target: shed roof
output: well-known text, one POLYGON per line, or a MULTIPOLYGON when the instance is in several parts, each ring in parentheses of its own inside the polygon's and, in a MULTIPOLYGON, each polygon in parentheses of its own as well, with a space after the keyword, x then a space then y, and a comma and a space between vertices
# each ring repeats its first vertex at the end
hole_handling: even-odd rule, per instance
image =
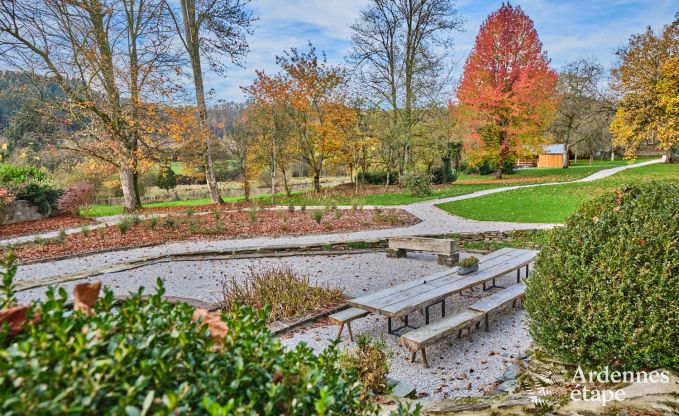
POLYGON ((563 144, 553 144, 549 145, 545 145, 543 149, 543 154, 563 154, 566 152, 565 145, 563 144))

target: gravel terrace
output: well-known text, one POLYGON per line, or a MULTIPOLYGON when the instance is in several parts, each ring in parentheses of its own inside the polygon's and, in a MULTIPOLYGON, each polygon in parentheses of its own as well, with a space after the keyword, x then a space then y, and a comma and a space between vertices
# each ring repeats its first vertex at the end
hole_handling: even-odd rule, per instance
MULTIPOLYGON (((235 274, 241 277, 249 267, 262 267, 285 264, 307 275, 320 284, 342 288, 348 297, 360 296, 445 269, 436 263, 436 256, 427 254, 409 254, 407 259, 388 259, 383 251, 365 254, 300 256, 277 258, 207 261, 181 261, 147 266, 124 272, 107 274, 97 277, 117 294, 124 294, 143 286, 146 292, 152 291, 157 277, 165 278, 166 295, 191 298, 206 301, 219 300, 220 283, 223 278, 235 274)), ((491 332, 473 331, 471 337, 465 335, 460 339, 451 337, 427 349, 430 369, 424 369, 419 356, 414 364, 407 363, 407 351, 398 345, 398 337, 386 334, 386 319, 372 314, 351 324, 355 336, 365 334, 385 340, 387 347, 393 354, 390 364, 390 377, 412 383, 417 389, 435 399, 457 396, 481 395, 483 386, 496 381, 509 366, 513 358, 524 353, 531 341, 526 329, 524 311, 519 309, 510 309, 491 315, 491 332)), ((304 342, 316 350, 327 347, 336 334, 337 326, 324 324, 306 327, 282 337, 282 344, 292 346, 304 342)), ((487 294, 478 289, 447 299, 447 312, 457 310, 487 294)), ((45 288, 17 292, 18 302, 23 303, 44 296, 45 288)), ((497 282, 501 285, 511 284, 516 276, 512 273, 497 282)), ((412 324, 419 326, 423 320, 419 314, 412 314, 410 318, 412 324)), ((70 293, 74 285, 83 281, 60 284, 70 293)), ((431 310, 432 319, 439 319, 440 307, 431 310)), ((347 342, 341 342, 341 348, 348 346, 347 342)))

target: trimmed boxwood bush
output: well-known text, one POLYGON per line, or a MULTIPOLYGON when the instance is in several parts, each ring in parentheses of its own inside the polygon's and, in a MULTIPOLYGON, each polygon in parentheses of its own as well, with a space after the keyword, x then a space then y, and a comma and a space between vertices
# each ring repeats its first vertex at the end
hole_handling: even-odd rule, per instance
POLYGON ((65 290, 48 290, 47 299, 34 305, 34 311, 41 315, 40 322, 26 324, 23 332, 10 339, 4 326, 0 326, 0 414, 194 414, 226 415, 235 414, 309 415, 377 414, 376 404, 364 396, 363 389, 356 377, 341 367, 337 349, 333 346, 316 356, 306 344, 287 350, 270 333, 264 324, 266 313, 256 314, 249 309, 235 309, 224 318, 230 330, 221 344, 211 337, 208 329, 192 320, 193 308, 185 303, 172 304, 162 299, 163 289, 159 280, 159 292, 144 301, 140 292, 116 306, 110 290, 95 304, 96 315, 91 317, 67 307, 65 290))
POLYGON ((606 366, 630 371, 663 367, 679 369, 679 183, 667 181, 628 185, 595 198, 582 206, 567 221, 565 226, 555 229, 537 258, 535 268, 528 279, 525 305, 529 316, 529 329, 535 341, 557 357, 590 369, 601 369, 606 366))

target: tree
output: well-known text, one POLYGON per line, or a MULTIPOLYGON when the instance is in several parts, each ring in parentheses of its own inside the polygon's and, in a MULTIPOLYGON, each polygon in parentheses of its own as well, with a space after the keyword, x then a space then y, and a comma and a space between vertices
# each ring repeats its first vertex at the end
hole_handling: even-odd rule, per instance
POLYGON ((677 82, 677 55, 679 55, 679 13, 674 21, 663 28, 662 33, 657 34, 649 27, 644 33, 632 35, 627 45, 616 51, 620 61, 618 66, 611 71, 613 78, 612 87, 621 97, 618 103, 618 108, 610 127, 615 143, 623 147, 628 158, 634 158, 639 145, 644 141, 655 142, 659 148, 665 152, 667 164, 673 160, 672 149, 679 141, 678 119, 676 98, 679 93, 679 86, 677 82))
POLYGON ((169 189, 174 189, 177 185, 176 174, 168 163, 165 163, 160 166, 159 171, 156 182, 156 184, 159 188, 164 189, 169 193, 169 189))
POLYGON ((564 144, 566 148, 564 155, 563 167, 567 168, 569 164, 568 155, 574 146, 593 137, 596 126, 595 120, 601 107, 598 102, 601 98, 598 86, 603 75, 603 68, 595 60, 580 59, 566 64, 565 68, 559 73, 557 88, 559 99, 555 118, 551 128, 557 138, 557 141, 564 144))
POLYGON ((543 141, 542 134, 551 122, 556 104, 556 88, 557 75, 549 66, 549 60, 531 20, 519 7, 504 3, 498 10, 490 14, 481 26, 472 51, 467 59, 457 95, 469 123, 473 126, 471 134, 467 138, 469 150, 476 153, 476 160, 488 160, 495 164, 496 177, 501 178, 503 166, 519 153, 525 145, 536 145, 543 141))
POLYGON ((461 29, 463 21, 459 18, 451 0, 373 0, 362 10, 359 18, 352 26, 352 50, 349 58, 356 66, 357 78, 362 88, 387 105, 390 112, 389 132, 383 138, 393 143, 385 143, 386 155, 391 158, 398 151, 397 161, 401 175, 406 170, 410 159, 413 126, 419 121, 419 110, 439 98, 449 79, 450 70, 447 57, 452 47, 451 32, 461 29))
MULTIPOLYGON (((210 132, 207 126, 207 109, 203 77, 203 59, 207 60, 211 68, 219 73, 223 73, 226 68, 221 58, 227 57, 235 64, 239 64, 250 49, 245 36, 250 33, 250 28, 255 19, 247 8, 248 0, 179 0, 181 13, 169 9, 177 32, 190 61, 197 108, 197 117, 199 121, 199 133, 203 138, 206 179, 212 203, 221 203, 214 170, 210 132)), ((170 1, 164 0, 170 5, 170 1)))
POLYGON ((27 68, 39 75, 51 77, 68 98, 62 107, 56 101, 53 114, 60 117, 65 123, 71 124, 76 120, 86 123, 86 127, 80 133, 80 137, 86 137, 88 146, 79 146, 78 150, 117 166, 124 198, 124 209, 133 212, 137 207, 134 192, 132 165, 136 156, 132 148, 128 117, 124 113, 120 83, 114 62, 115 40, 120 33, 111 33, 115 28, 110 25, 114 18, 114 9, 108 2, 95 0, 80 2, 43 0, 34 2, 5 1, 0 3, 0 55, 6 64, 27 68))
POLYGON ((276 57, 276 61, 283 70, 290 102, 294 110, 293 120, 300 156, 308 165, 312 172, 315 192, 320 192, 320 176, 326 162, 338 152, 349 128, 346 126, 354 122, 352 118, 353 111, 346 103, 348 76, 344 67, 328 65, 324 53, 320 61, 314 46, 309 44, 309 52, 301 52, 294 48, 282 56, 276 57))

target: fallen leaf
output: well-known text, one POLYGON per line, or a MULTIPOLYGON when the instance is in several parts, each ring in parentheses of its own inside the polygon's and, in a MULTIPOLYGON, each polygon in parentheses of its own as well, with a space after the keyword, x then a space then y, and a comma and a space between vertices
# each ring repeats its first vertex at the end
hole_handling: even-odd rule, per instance
POLYGON ((198 322, 202 321, 203 324, 207 325, 212 337, 221 343, 228 333, 228 327, 218 312, 209 312, 205 309, 201 308, 195 308, 192 320, 198 322))
MULTIPOLYGON (((28 319, 28 311, 30 307, 27 305, 19 305, 9 308, 0 310, 0 324, 7 322, 9 323, 9 335, 14 336, 20 333, 23 325, 28 319)), ((40 322, 40 314, 34 313, 30 319, 34 322, 40 322)))
POLYGON ((100 280, 93 283, 84 283, 76 285, 73 291, 74 301, 74 310, 79 311, 89 316, 93 316, 94 312, 92 308, 98 299, 102 283, 100 280))

